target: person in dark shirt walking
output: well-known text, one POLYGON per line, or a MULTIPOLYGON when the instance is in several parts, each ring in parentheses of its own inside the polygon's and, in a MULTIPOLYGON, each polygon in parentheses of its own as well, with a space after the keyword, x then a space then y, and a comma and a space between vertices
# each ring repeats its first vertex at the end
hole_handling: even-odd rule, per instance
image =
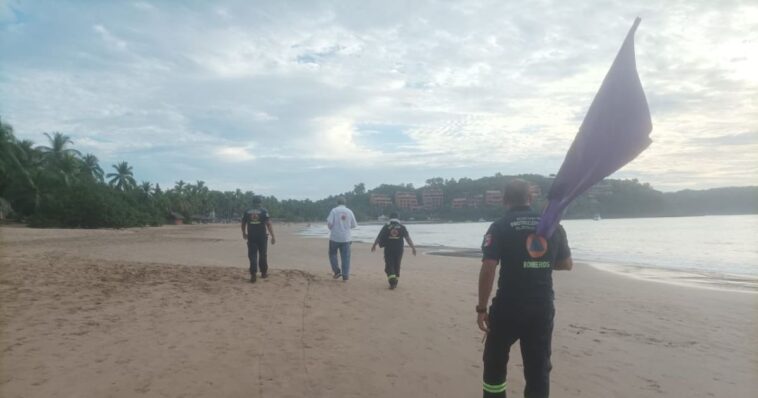
POLYGON ((271 236, 271 245, 275 244, 276 241, 271 221, 267 210, 261 207, 261 197, 254 197, 252 201, 252 208, 246 211, 243 216, 241 226, 243 239, 247 240, 248 255, 250 266, 250 283, 256 282, 258 269, 260 266, 261 278, 267 278, 268 274, 267 252, 268 232, 271 236))
POLYGON ((552 236, 546 238, 535 235, 535 231, 541 216, 530 208, 531 197, 528 182, 517 178, 506 185, 504 199, 507 210, 505 215, 489 227, 482 244, 483 259, 479 279, 479 301, 476 307, 479 328, 487 333, 483 357, 483 397, 506 397, 506 371, 511 345, 520 340, 526 382, 524 398, 545 398, 549 396, 549 374, 552 368, 550 360, 554 312, 552 278, 552 270, 571 270, 573 263, 564 229, 559 224, 552 236), (500 264, 500 274, 497 291, 488 312, 487 306, 498 264, 500 264))
POLYGON ((399 281, 400 271, 400 266, 404 249, 404 238, 408 243, 414 256, 416 255, 416 249, 405 226, 400 224, 397 213, 391 213, 389 223, 385 224, 379 233, 371 249, 373 253, 376 249, 377 245, 384 248, 385 272, 387 275, 390 289, 396 288, 399 281))

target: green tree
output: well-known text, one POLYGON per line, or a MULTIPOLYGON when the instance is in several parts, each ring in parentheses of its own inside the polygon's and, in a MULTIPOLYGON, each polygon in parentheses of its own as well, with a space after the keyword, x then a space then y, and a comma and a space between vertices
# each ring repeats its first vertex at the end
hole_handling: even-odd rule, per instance
POLYGON ((68 156, 73 156, 78 157, 82 155, 79 151, 72 148, 67 147, 74 144, 70 137, 59 132, 55 132, 51 135, 45 132, 44 135, 49 139, 49 146, 40 146, 39 148, 48 160, 55 161, 61 160, 68 156))
MULTIPOLYGON (((16 173, 24 176, 31 183, 29 175, 26 171, 21 162, 19 155, 23 154, 23 149, 20 148, 13 133, 13 129, 11 125, 4 123, 0 118, 0 178, 0 184, 4 183, 8 181, 11 174, 16 173)), ((0 191, 1 196, 3 191, 0 191)), ((3 188, 1 184, 0 189, 3 188)))
POLYGON ((104 170, 100 167, 98 158, 94 155, 89 153, 82 158, 83 164, 83 171, 94 179, 99 182, 104 182, 104 170))
POLYGON ((152 192, 152 185, 151 183, 147 181, 143 181, 139 186, 140 191, 146 196, 150 196, 152 192))
POLYGON ((57 161, 55 166, 48 168, 48 172, 55 175, 63 182, 66 187, 71 186, 72 182, 78 179, 82 170, 83 165, 80 159, 71 153, 64 153, 61 158, 57 161))
POLYGON ((128 190, 136 186, 136 181, 133 177, 132 167, 128 165, 127 161, 123 161, 111 166, 117 171, 114 173, 108 173, 105 177, 110 178, 109 185, 120 191, 128 190))

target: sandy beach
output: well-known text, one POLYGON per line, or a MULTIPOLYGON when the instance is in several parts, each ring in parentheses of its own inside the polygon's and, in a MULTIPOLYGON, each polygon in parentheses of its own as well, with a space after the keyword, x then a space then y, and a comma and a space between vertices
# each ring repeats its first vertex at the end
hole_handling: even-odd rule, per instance
MULTIPOLYGON (((367 244, 354 244, 351 281, 332 280, 324 240, 297 236, 298 226, 275 225, 279 242, 269 248, 270 278, 249 284, 245 246, 237 225, 182 226, 120 230, 41 230, 0 226, 0 397, 480 397, 482 337, 475 324, 476 287, 479 267, 477 259, 422 254, 414 258, 406 251, 398 290, 387 290, 381 253, 371 253, 367 244)), ((553 344, 552 397, 752 397, 758 389, 758 294, 686 287, 635 279, 578 264, 572 272, 555 274, 557 316, 553 344)), ((523 385, 518 347, 514 345, 508 379, 508 396, 521 396, 523 385)))

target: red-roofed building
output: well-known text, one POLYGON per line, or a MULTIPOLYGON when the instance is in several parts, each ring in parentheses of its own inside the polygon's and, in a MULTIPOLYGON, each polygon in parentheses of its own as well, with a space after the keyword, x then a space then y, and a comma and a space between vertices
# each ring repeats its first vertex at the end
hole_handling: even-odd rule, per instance
POLYGON ((419 208, 418 199, 415 193, 411 192, 395 192, 395 204, 398 208, 407 209, 415 209, 419 208))
POLYGON ((503 193, 499 190, 487 190, 484 195, 484 200, 485 204, 489 206, 493 206, 502 205, 503 201, 503 193))
POLYGON ((451 207, 454 208, 458 209, 466 207, 468 199, 466 198, 453 198, 451 202, 451 207))
POLYGON ((480 194, 478 195, 470 196, 467 200, 467 206, 471 208, 478 208, 482 206, 484 201, 484 195, 480 194))
POLYGON ((435 187, 425 188, 422 192, 422 199, 423 207, 430 210, 439 208, 443 206, 444 196, 442 189, 435 187))
POLYGON ((388 207, 392 205, 392 200, 390 196, 386 194, 376 194, 372 193, 369 199, 369 203, 374 206, 381 207, 388 207))

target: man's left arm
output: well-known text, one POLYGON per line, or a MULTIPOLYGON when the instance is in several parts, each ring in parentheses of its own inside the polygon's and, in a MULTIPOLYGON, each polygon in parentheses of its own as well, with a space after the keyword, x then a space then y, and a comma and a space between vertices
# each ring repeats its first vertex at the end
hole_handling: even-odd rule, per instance
POLYGON ((407 242, 411 248, 412 249, 412 253, 415 257, 417 253, 413 242, 410 237, 409 232, 408 234, 407 228, 403 227, 403 229, 404 237, 407 242))
POLYGON ((352 211, 350 212, 351 218, 350 222, 351 222, 350 228, 353 229, 357 227, 358 225, 355 217, 353 212, 352 211))
POLYGON ((276 240, 273 228, 272 223, 269 219, 266 223, 266 226, 271 237, 271 243, 273 246, 276 242, 276 240))
POLYGON ((568 243, 566 233, 564 228, 559 224, 554 233, 556 236, 558 244, 555 264, 553 266, 553 270, 563 270, 568 271, 572 270, 573 266, 573 261, 571 256, 571 252, 568 243))

